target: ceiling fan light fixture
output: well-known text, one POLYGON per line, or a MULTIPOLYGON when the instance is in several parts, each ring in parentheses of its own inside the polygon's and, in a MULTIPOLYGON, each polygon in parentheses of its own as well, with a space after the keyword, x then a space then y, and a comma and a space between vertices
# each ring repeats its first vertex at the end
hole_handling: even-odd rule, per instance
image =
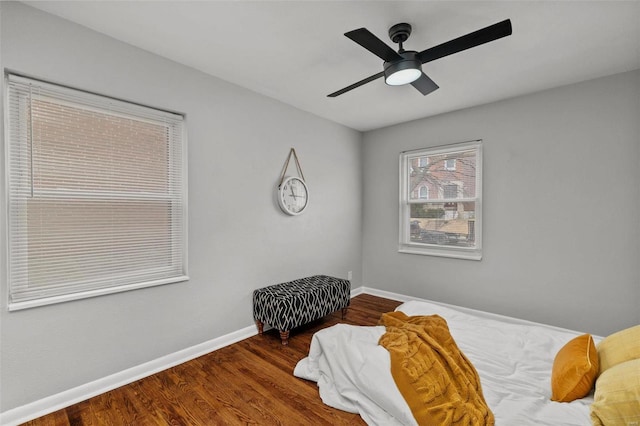
POLYGON ((421 64, 419 60, 416 59, 416 52, 402 52, 403 59, 397 61, 385 63, 384 66, 385 83, 393 86, 409 84, 418 79, 422 74, 421 64))
POLYGON ((406 68, 408 69, 399 70, 390 75, 387 75, 385 79, 386 84, 390 85, 395 86, 403 85, 411 83, 419 78, 422 72, 418 69, 412 68, 406 68))

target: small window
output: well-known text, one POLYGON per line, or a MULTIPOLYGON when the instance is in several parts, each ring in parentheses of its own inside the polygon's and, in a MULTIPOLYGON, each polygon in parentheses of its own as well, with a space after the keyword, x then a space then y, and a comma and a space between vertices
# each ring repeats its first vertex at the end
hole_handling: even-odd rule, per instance
POLYGON ((443 198, 448 199, 454 199, 458 198, 458 185, 454 184, 444 184, 443 186, 442 184, 443 192, 443 198))
POLYGON ((481 229, 482 149, 481 140, 465 143, 400 153, 401 178, 400 183, 400 228, 399 251, 405 253, 441 256, 480 260, 482 255, 481 246, 481 229), (416 170, 411 167, 415 159, 426 158, 427 167, 416 170))
POLYGON ((428 166, 428 157, 420 157, 418 160, 418 167, 419 167, 423 168, 428 166))
POLYGON ((421 186, 419 190, 419 198, 423 199, 427 199, 428 197, 428 187, 424 186, 421 186))
POLYGON ((444 159, 444 169, 450 171, 455 171, 456 169, 456 159, 454 158, 444 159))
POLYGON ((10 74, 7 78, 8 96, 7 167, 8 171, 9 241, 9 309, 13 310, 186 280, 186 146, 183 116, 10 74))

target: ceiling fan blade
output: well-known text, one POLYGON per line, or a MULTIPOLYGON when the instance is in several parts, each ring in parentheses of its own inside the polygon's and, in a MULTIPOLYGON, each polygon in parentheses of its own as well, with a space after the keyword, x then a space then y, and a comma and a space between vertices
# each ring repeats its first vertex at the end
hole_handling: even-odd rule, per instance
POLYGON ((424 95, 426 95, 438 89, 440 87, 423 72, 421 76, 410 84, 424 95))
POLYGON ((440 58, 472 48, 498 39, 512 34, 511 20, 507 19, 498 23, 446 42, 418 53, 417 57, 423 64, 440 58))
POLYGON ((358 87, 375 80, 383 76, 384 76, 384 72, 380 72, 364 79, 358 82, 344 88, 328 95, 326 96, 330 97, 334 97, 338 96, 358 87))
POLYGON ((346 33, 344 35, 360 45, 385 61, 389 62, 403 58, 400 55, 385 43, 364 27, 359 29, 353 30, 346 33))

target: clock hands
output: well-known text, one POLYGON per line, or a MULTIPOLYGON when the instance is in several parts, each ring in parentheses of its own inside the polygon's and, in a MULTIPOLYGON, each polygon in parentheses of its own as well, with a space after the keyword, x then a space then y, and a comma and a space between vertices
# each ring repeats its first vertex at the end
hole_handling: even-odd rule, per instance
POLYGON ((291 191, 291 195, 294 199, 297 198, 307 198, 303 195, 300 195, 296 194, 293 188, 293 185, 289 187, 291 191))

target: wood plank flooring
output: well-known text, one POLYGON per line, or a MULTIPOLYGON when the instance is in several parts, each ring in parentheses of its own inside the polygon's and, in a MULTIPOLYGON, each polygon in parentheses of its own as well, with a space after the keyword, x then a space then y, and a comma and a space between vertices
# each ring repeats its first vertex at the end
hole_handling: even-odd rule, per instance
POLYGON ((312 335, 319 330, 341 322, 356 325, 376 325, 381 314, 395 309, 401 302, 363 294, 355 297, 344 320, 339 312, 292 331, 288 346, 282 346, 278 332, 271 330, 218 350, 185 363, 37 419, 24 424, 30 426, 130 425, 346 425, 365 425, 359 415, 330 408, 322 403, 315 383, 296 378, 291 374, 298 361, 307 356, 312 335))

